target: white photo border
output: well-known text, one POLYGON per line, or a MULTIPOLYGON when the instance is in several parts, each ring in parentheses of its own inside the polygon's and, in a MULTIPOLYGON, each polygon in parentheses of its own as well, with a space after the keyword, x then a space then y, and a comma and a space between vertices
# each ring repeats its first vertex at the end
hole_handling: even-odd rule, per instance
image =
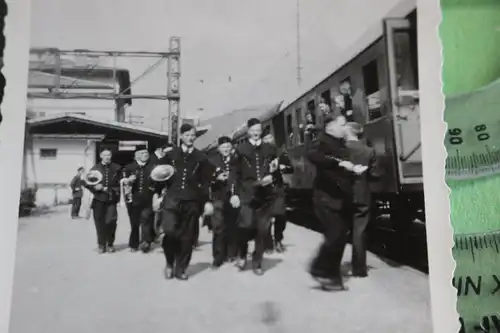
POLYGON ((1 106, 3 118, 0 128, 0 221, 0 260, 1 264, 0 285, 0 332, 7 333, 9 329, 11 301, 12 296, 18 220, 19 192, 21 182, 24 140, 29 53, 30 35, 30 14, 31 0, 7 0, 8 12, 5 22, 4 34, 6 39, 4 54, 4 66, 2 71, 6 79, 6 84, 3 101, 1 106))
POLYGON ((451 251, 453 246, 453 231, 450 221, 449 189, 445 182, 445 167, 446 151, 444 145, 444 138, 447 126, 444 120, 444 98, 442 92, 442 48, 439 33, 439 26, 441 22, 441 7, 440 0, 417 0, 418 11, 419 79, 421 120, 424 187, 429 268, 429 277, 431 296, 431 308, 434 333, 457 333, 459 329, 458 315, 456 309, 456 292, 451 283, 455 266, 451 251))

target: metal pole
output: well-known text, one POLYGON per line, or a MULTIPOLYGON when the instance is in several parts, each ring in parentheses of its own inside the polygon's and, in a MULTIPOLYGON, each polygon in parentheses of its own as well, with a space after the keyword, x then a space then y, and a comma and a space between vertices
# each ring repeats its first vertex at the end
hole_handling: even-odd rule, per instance
POLYGON ((171 37, 169 50, 172 54, 168 56, 168 92, 167 94, 169 102, 169 108, 168 112, 169 122, 169 137, 172 144, 179 145, 179 119, 180 81, 180 37, 171 37))
POLYGON ((296 17, 296 30, 297 56, 297 82, 300 87, 302 79, 301 74, 301 63, 300 34, 300 0, 297 0, 296 7, 297 5, 296 12, 297 10, 296 17))
POLYGON ((41 54, 46 53, 57 53, 67 55, 83 55, 106 56, 112 56, 114 55, 124 57, 154 57, 152 58, 161 57, 166 57, 172 55, 179 55, 179 52, 172 51, 170 52, 159 52, 137 51, 114 51, 108 50, 102 51, 82 49, 64 50, 60 50, 56 48, 31 48, 29 53, 37 53, 41 54))

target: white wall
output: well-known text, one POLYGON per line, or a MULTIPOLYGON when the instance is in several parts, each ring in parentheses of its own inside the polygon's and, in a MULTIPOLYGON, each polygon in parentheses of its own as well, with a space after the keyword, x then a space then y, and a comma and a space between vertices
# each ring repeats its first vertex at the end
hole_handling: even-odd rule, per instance
POLYGON ((51 205, 56 201, 58 203, 64 203, 68 201, 71 196, 69 188, 69 183, 75 174, 78 167, 82 166, 87 170, 95 164, 95 143, 90 140, 79 138, 41 138, 35 137, 27 140, 25 148, 25 164, 24 169, 26 186, 38 188, 36 206, 51 205), (55 158, 44 158, 40 156, 40 149, 57 149, 57 154, 55 158))
POLYGON ((102 100, 60 99, 41 99, 29 98, 27 104, 28 110, 36 112, 38 117, 43 116, 48 116, 67 113, 76 112, 76 113, 81 112, 88 116, 98 119, 109 120, 115 120, 115 102, 112 100, 102 100))

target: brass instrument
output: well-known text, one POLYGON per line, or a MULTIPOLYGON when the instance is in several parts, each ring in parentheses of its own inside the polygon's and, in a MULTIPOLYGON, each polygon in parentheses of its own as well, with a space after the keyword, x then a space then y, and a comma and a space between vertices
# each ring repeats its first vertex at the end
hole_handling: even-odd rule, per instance
POLYGON ((103 174, 98 170, 94 170, 90 170, 90 171, 84 175, 83 179, 85 183, 89 186, 94 186, 102 182, 103 178, 103 174))
POLYGON ((131 203, 132 201, 132 183, 130 179, 126 177, 126 175, 124 171, 123 173, 123 177, 120 181, 120 194, 121 192, 120 201, 120 205, 125 207, 127 203, 131 203))

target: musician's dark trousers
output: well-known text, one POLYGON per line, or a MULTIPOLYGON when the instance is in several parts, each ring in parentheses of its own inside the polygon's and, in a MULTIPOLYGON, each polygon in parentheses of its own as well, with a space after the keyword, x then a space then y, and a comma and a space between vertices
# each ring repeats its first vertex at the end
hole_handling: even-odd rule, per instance
POLYGON ((162 212, 162 218, 165 235, 163 239, 162 243, 167 265, 174 268, 176 275, 184 273, 188 266, 192 255, 194 245, 197 239, 197 235, 199 231, 199 225, 198 220, 200 216, 200 210, 199 203, 195 201, 180 201, 170 204, 162 212))
POLYGON ((129 247, 133 249, 137 249, 141 242, 148 244, 152 243, 153 239, 153 233, 154 213, 151 205, 127 205, 128 210, 130 219, 131 229, 129 240, 129 247))
POLYGON ((316 191, 313 198, 314 208, 314 212, 322 225, 324 230, 324 240, 316 256, 313 260, 311 266, 311 272, 314 276, 332 278, 341 278, 341 263, 347 239, 347 234, 349 230, 349 206, 344 202, 332 197, 325 192, 316 191))
POLYGON ((255 268, 261 268, 263 257, 266 247, 266 243, 269 236, 269 227, 273 213, 273 200, 266 200, 265 202, 261 203, 257 206, 250 207, 250 204, 242 204, 238 224, 239 228, 238 235, 238 254, 241 259, 246 259, 248 252, 248 243, 253 237, 255 240, 255 249, 252 256, 252 266, 255 268))
POLYGON ((82 198, 80 197, 74 197, 72 200, 71 217, 75 217, 74 218, 79 216, 80 208, 81 208, 82 198))
POLYGON ((211 223, 213 235, 212 246, 212 252, 215 265, 221 265, 228 257, 232 258, 236 258, 235 229, 235 222, 237 210, 232 207, 228 201, 221 201, 223 200, 213 202, 214 208, 214 213, 211 217, 211 223))
POLYGON ((98 201, 94 199, 92 203, 93 214, 97 235, 97 239, 99 247, 113 246, 114 244, 117 225, 117 208, 115 203, 104 202, 98 201))
POLYGON ((369 212, 370 210, 368 205, 359 204, 355 204, 353 208, 354 209, 354 213, 352 231, 352 270, 353 274, 363 274, 367 272, 366 253, 366 246, 365 233, 369 220, 369 212))
POLYGON ((161 213, 159 212, 154 212, 153 222, 153 226, 151 229, 151 236, 153 240, 156 240, 160 235, 160 230, 159 225, 161 222, 161 213))

